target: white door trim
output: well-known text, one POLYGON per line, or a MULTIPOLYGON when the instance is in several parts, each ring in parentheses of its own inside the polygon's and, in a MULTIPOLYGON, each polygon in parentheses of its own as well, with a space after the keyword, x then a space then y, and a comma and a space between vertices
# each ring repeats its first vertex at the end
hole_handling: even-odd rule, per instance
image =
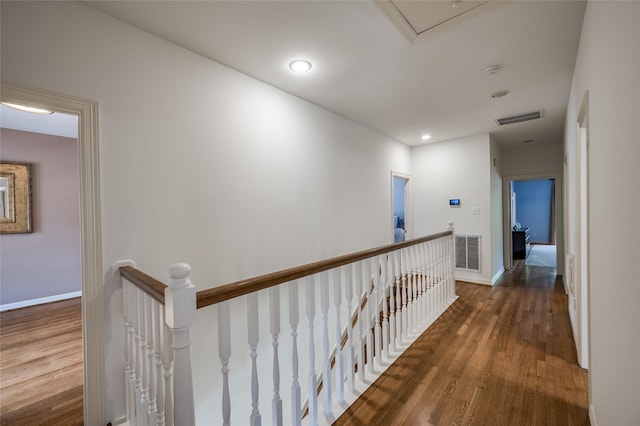
POLYGON ((589 330, 590 310, 589 306, 590 260, 589 221, 589 202, 588 198, 589 188, 589 175, 588 171, 589 163, 589 146, 589 92, 585 91, 576 122, 576 131, 577 201, 577 213, 575 217, 577 222, 576 233, 576 247, 575 254, 576 268, 575 272, 577 320, 578 335, 576 341, 579 365, 586 370, 589 366, 589 330))
POLYGON ((84 424, 91 425, 105 424, 104 397, 105 368, 104 339, 104 294, 103 296, 100 190, 98 121, 98 106, 96 102, 46 91, 2 82, 0 96, 2 102, 10 102, 49 109, 54 111, 78 116, 78 142, 80 222, 82 269, 82 319, 84 366, 84 424))

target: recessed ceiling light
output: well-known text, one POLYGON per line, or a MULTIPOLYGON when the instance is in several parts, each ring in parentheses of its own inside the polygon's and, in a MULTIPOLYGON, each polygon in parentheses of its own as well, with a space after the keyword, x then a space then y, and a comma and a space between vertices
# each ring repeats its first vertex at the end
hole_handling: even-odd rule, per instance
POLYGON ((31 113, 47 115, 49 114, 53 114, 53 111, 48 110, 40 108, 33 107, 17 104, 5 102, 2 102, 2 105, 18 110, 31 113))
POLYGON ((295 59, 289 63, 289 67, 293 72, 302 73, 308 72, 312 67, 312 65, 310 61, 303 59, 295 59))
POLYGON ((421 136, 421 139, 424 140, 429 140, 431 137, 431 135, 427 134, 425 134, 421 136))

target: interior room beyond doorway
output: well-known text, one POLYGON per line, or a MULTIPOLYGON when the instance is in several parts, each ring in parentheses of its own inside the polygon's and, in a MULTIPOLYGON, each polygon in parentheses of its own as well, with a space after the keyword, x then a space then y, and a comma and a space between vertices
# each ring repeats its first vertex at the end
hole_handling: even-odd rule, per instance
POLYGON ((527 266, 557 267, 556 254, 556 228, 555 195, 556 187, 554 178, 517 180, 510 182, 511 206, 512 254, 514 259, 523 259, 527 266))

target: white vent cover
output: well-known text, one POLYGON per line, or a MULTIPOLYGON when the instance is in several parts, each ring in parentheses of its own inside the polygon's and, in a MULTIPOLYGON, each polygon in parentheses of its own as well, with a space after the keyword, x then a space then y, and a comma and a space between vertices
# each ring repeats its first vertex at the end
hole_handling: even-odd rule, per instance
POLYGON ((519 123, 521 122, 539 119, 543 116, 543 110, 526 113, 509 116, 496 119, 497 124, 501 126, 509 124, 519 123))
POLYGON ((455 253, 456 257, 455 262, 456 269, 461 269, 481 272, 480 256, 480 236, 474 235, 455 235, 455 253))

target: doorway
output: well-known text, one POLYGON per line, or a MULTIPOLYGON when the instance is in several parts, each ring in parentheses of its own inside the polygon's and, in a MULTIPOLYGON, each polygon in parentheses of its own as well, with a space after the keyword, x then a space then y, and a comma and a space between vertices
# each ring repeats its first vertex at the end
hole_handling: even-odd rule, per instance
POLYGON ((410 195, 410 176, 392 171, 392 237, 392 241, 396 243, 404 241, 412 237, 411 220, 410 214, 411 210, 410 195))
POLYGON ((97 103, 83 99, 32 88, 3 83, 0 96, 0 101, 44 109, 56 112, 78 116, 78 150, 80 229, 81 252, 82 334, 84 367, 83 390, 83 415, 85 424, 104 424, 105 378, 104 329, 104 307, 100 204, 100 186, 97 108, 97 103))
MULTIPOLYGON (((530 254, 531 246, 527 247, 527 233, 531 244, 537 242, 540 247, 553 245, 555 248, 555 265, 549 264, 548 267, 555 267, 558 275, 562 275, 564 260, 563 222, 562 209, 562 181, 560 173, 550 173, 548 174, 539 174, 508 176, 503 177, 503 215, 504 253, 503 253, 505 269, 512 269, 514 265, 514 250, 519 249, 516 258, 524 256, 525 260, 530 254), (551 193, 546 204, 549 205, 548 212, 543 214, 547 227, 543 227, 541 231, 533 230, 530 223, 524 223, 518 220, 518 209, 526 209, 527 204, 532 202, 531 198, 527 200, 519 207, 517 192, 514 191, 514 187, 518 186, 517 182, 528 182, 530 181, 543 181, 543 186, 546 186, 547 193, 551 193), (517 245, 520 238, 524 247, 514 247, 514 240, 517 245), (521 233, 517 237, 514 233, 521 233)), ((545 258, 553 257, 554 253, 545 253, 545 258)), ((552 251, 552 247, 547 247, 547 251, 552 251)), ((533 203, 536 203, 534 195, 533 203)))
POLYGON ((22 421, 36 424, 40 415, 27 408, 36 402, 40 410, 50 411, 54 417, 63 416, 72 424, 80 424, 82 419, 83 367, 81 313, 81 261, 77 148, 78 116, 69 114, 24 111, 1 104, 2 161, 26 164, 30 171, 30 233, 0 234, 0 256, 3 260, 1 271, 0 307, 2 322, 2 338, 8 345, 2 347, 2 357, 10 358, 13 362, 3 364, 1 372, 2 422, 22 421), (59 404, 60 399, 66 399, 66 404, 59 404))
POLYGON ((548 267, 557 268, 555 208, 554 197, 556 184, 553 178, 540 179, 516 180, 511 182, 511 214, 512 236, 512 254, 514 258, 522 259, 527 266, 548 267))

